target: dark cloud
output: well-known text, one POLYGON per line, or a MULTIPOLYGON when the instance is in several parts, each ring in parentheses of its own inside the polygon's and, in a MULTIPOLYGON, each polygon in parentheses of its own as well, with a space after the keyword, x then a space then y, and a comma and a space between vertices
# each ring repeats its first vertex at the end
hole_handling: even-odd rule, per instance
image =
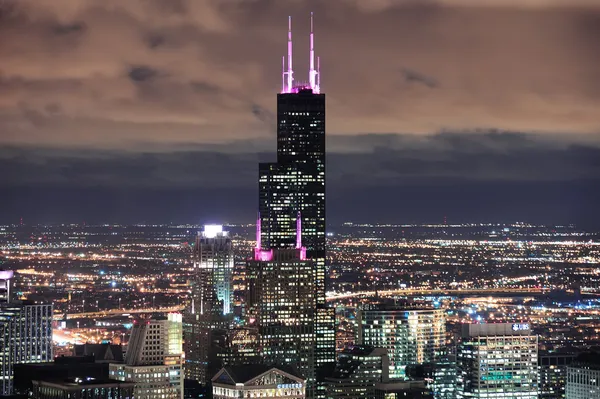
POLYGON ((135 82, 144 82, 149 81, 158 76, 159 72, 156 70, 147 66, 136 66, 129 69, 128 75, 131 80, 135 82))
POLYGON ((438 86, 438 82, 433 78, 422 74, 412 70, 405 68, 401 70, 405 80, 408 82, 414 82, 422 84, 430 88, 434 88, 438 86))
POLYGON ((60 24, 53 27, 52 31, 58 35, 68 35, 79 34, 83 33, 86 24, 74 22, 76 23, 60 24))
MULTIPOLYGON (((328 180, 334 187, 388 185, 422 182, 426 184, 437 179, 458 179, 474 181, 563 181, 589 179, 600 179, 600 146, 582 143, 560 144, 532 135, 505 132, 453 133, 449 132, 425 137, 398 135, 374 135, 335 137, 329 139, 328 180)), ((273 160, 275 156, 266 146, 262 148, 251 147, 250 140, 208 147, 165 152, 80 151, 76 152, 6 148, 0 153, 0 168, 16 172, 2 176, 0 184, 7 186, 56 183, 80 186, 130 187, 256 187, 257 166, 260 161, 273 160)))

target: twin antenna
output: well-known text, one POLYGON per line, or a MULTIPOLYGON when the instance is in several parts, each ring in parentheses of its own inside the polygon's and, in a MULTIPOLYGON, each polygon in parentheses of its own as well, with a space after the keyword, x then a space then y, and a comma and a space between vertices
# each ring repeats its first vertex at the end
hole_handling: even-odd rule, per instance
POLYGON ((317 65, 315 70, 314 38, 313 14, 311 11, 310 28, 310 45, 309 68, 309 81, 307 85, 305 84, 294 86, 292 51, 292 42, 291 19, 291 15, 288 19, 288 36, 287 59, 287 71, 286 68, 285 55, 282 60, 282 93, 291 93, 296 92, 300 88, 310 88, 316 94, 320 93, 320 58, 317 56, 317 65))

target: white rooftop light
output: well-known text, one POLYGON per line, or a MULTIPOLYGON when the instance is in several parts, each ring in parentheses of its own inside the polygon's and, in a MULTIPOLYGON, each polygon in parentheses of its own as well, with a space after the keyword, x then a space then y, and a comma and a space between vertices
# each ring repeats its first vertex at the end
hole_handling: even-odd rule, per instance
POLYGON ((216 237, 219 233, 223 233, 223 226, 221 225, 206 225, 205 224, 203 233, 206 238, 212 238, 216 237))

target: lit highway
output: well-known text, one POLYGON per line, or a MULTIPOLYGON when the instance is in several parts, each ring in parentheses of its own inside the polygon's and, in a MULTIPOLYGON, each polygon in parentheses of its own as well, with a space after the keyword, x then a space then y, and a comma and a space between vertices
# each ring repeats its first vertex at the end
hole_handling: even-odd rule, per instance
MULTIPOLYGON (((184 304, 179 306, 156 308, 128 309, 114 309, 102 311, 79 313, 70 313, 66 315, 67 319, 84 318, 98 318, 134 314, 153 313, 157 313, 180 312, 185 308, 184 304)), ((55 320, 64 320, 64 314, 55 314, 54 317, 55 320)))

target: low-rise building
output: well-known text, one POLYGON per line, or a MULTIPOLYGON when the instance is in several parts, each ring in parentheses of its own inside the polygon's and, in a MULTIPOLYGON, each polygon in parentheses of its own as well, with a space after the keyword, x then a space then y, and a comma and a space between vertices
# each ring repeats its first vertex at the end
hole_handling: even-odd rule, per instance
POLYGON ((63 380, 49 380, 51 381, 37 380, 33 380, 33 398, 38 399, 134 399, 134 383, 129 383, 106 379, 96 379, 88 377, 63 380))
POLYGON ((306 380, 297 372, 291 368, 282 366, 278 366, 252 365, 251 364, 236 366, 228 366, 223 368, 212 378, 213 394, 213 399, 250 398, 257 398, 266 397, 274 399, 302 399, 306 398, 306 380))

